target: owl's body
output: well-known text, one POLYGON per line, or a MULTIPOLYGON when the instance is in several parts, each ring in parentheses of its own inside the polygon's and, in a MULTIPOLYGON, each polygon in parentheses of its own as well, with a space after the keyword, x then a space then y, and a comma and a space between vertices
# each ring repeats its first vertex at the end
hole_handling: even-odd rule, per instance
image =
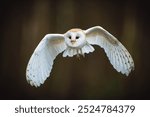
POLYGON ((56 57, 58 54, 63 52, 63 57, 72 57, 75 55, 79 56, 81 55, 85 56, 84 55, 94 51, 94 47, 91 45, 97 45, 103 48, 110 62, 117 71, 127 75, 134 69, 134 64, 133 60, 131 56, 125 47, 112 35, 100 26, 96 26, 86 30, 76 29, 72 29, 68 31, 64 34, 48 34, 44 37, 35 50, 29 61, 27 68, 26 75, 27 79, 31 85, 33 85, 37 87, 44 83, 44 82, 50 74, 51 70, 53 66, 53 62, 56 57))

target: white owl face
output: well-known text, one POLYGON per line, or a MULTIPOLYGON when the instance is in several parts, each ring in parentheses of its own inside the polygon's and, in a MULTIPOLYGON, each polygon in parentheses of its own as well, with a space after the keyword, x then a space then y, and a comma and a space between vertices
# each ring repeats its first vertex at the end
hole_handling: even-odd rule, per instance
POLYGON ((69 31, 65 33, 64 38, 65 36, 65 42, 67 46, 74 48, 79 48, 83 47, 86 43, 85 35, 83 31, 80 29, 73 29, 69 30, 69 31))

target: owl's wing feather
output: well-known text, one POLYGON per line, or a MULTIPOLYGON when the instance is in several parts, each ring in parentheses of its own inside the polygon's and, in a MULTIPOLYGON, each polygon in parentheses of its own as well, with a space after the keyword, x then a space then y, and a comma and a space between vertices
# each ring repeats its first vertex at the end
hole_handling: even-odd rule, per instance
POLYGON ((109 58, 110 62, 117 71, 123 73, 121 74, 126 74, 128 76, 130 72, 134 69, 134 62, 131 56, 125 47, 112 35, 107 31, 101 27, 100 26, 97 26, 90 28, 86 30, 85 31, 87 41, 89 44, 98 45, 103 48, 106 53, 107 57, 109 58))
POLYGON ((37 87, 44 83, 44 82, 50 74, 53 64, 53 62, 57 55, 62 52, 66 49, 66 46, 64 42, 64 35, 60 34, 47 34, 41 41, 34 51, 31 57, 27 66, 26 72, 26 76, 27 80, 32 86, 36 86, 37 87))

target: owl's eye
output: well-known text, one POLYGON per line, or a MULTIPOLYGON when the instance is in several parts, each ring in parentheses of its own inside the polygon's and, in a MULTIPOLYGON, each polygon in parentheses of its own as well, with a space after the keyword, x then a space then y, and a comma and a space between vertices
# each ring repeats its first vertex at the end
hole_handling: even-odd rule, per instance
POLYGON ((71 36, 68 36, 69 39, 71 39, 71 36))
POLYGON ((76 39, 79 39, 79 36, 76 36, 76 39))

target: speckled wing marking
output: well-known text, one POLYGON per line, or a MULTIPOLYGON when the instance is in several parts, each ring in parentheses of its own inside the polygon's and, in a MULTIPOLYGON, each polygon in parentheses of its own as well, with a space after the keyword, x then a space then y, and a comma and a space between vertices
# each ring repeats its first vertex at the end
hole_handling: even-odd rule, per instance
POLYGON ((66 46, 64 42, 64 36, 61 34, 49 34, 44 37, 36 48, 31 57, 27 66, 26 72, 26 76, 27 80, 32 86, 36 86, 37 87, 44 83, 44 82, 50 74, 53 64, 53 62, 57 55, 62 52, 66 49, 66 46))
POLYGON ((103 48, 106 53, 107 57, 109 58, 110 62, 117 71, 123 73, 121 74, 126 74, 128 76, 131 71, 134 70, 134 62, 131 56, 125 47, 112 35, 107 31, 101 27, 100 26, 97 26, 90 28, 86 30, 85 29, 86 38, 89 44, 98 45, 103 48))

